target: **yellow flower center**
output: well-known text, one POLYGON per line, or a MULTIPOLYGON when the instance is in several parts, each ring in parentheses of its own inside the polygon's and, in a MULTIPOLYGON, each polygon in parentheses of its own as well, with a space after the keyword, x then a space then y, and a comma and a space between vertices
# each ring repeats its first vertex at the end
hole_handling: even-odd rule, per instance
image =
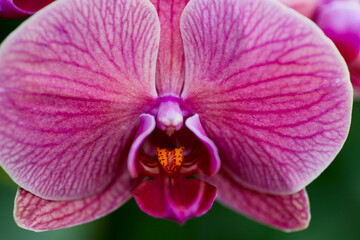
POLYGON ((165 172, 171 175, 177 172, 180 168, 184 158, 183 153, 185 149, 185 147, 176 148, 172 150, 171 151, 165 148, 163 149, 156 147, 156 150, 159 162, 165 172))

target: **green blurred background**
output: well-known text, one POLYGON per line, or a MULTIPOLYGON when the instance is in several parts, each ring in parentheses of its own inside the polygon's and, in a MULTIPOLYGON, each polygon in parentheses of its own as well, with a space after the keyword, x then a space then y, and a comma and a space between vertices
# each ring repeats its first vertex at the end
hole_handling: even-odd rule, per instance
MULTIPOLYGON (((180 226, 176 223, 161 219, 156 219, 148 216, 139 210, 134 200, 130 201, 113 213, 103 218, 93 222, 72 228, 40 233, 31 232, 17 227, 13 219, 13 203, 17 187, 5 173, 0 168, 0 240, 91 240, 122 239, 130 240, 135 239, 159 240, 196 239, 217 240, 240 239, 311 240, 337 240, 341 239, 348 240, 360 240, 360 234, 360 121, 360 103, 354 103, 353 117, 350 134, 342 150, 332 164, 312 183, 307 188, 311 205, 312 220, 308 229, 293 233, 284 233, 270 228, 248 219, 216 203, 207 214, 199 218, 189 220, 184 226, 180 226)), ((0 42, 4 39, 9 33, 22 22, 18 20, 0 20, 0 42)))

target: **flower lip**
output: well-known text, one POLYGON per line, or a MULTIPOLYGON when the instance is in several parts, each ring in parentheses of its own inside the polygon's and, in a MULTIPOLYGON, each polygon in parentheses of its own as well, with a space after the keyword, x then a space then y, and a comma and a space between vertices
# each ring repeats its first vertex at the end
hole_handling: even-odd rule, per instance
POLYGON ((170 119, 176 114, 180 114, 183 122, 183 117, 180 105, 181 100, 173 97, 169 97, 164 101, 160 102, 157 115, 157 125, 154 115, 148 114, 141 115, 139 127, 129 153, 128 162, 128 168, 132 177, 143 182, 135 187, 131 192, 141 210, 152 216, 171 219, 183 224, 188 218, 202 215, 209 210, 216 197, 217 189, 203 180, 204 175, 212 176, 220 169, 220 161, 215 144, 208 138, 200 122, 197 114, 186 119, 184 128, 182 121, 180 127, 170 135, 168 129, 169 125, 164 128, 164 123, 159 116, 164 116, 170 119))
POLYGON ((188 219, 192 217, 196 217, 204 214, 210 209, 217 195, 217 189, 211 185, 199 179, 193 178, 187 178, 181 175, 177 177, 156 178, 144 182, 134 189, 131 193, 141 210, 152 216, 157 217, 165 218, 177 221, 179 224, 183 224, 188 219))
POLYGON ((141 115, 139 127, 128 155, 128 168, 132 177, 137 178, 144 170, 147 176, 153 177, 164 172, 159 162, 156 149, 166 149, 170 153, 176 149, 184 147, 185 151, 183 153, 184 160, 179 168, 180 173, 189 176, 200 172, 210 176, 215 174, 220 169, 220 160, 216 146, 207 136, 201 125, 198 115, 187 117, 185 123, 186 127, 184 127, 183 120, 189 113, 182 105, 182 100, 176 97, 170 96, 160 98, 157 102, 157 110, 156 107, 153 114, 145 114, 141 115), (164 116, 171 120, 175 120, 174 113, 181 116, 181 123, 166 126, 162 120, 161 122, 161 117, 164 116), (175 130, 174 132, 170 132, 172 126, 175 130), (157 121, 155 119, 156 115, 157 121))
POLYGON ((188 118, 185 123, 186 127, 204 144, 208 151, 210 155, 210 158, 209 163, 207 167, 207 175, 211 176, 212 175, 216 174, 219 170, 221 165, 221 163, 219 155, 218 150, 215 144, 211 139, 207 137, 206 133, 201 124, 198 113, 188 118))
POLYGON ((136 158, 140 147, 146 138, 152 133, 156 126, 154 117, 152 115, 148 114, 142 114, 140 117, 140 125, 138 129, 134 140, 130 148, 127 161, 128 167, 130 174, 133 178, 137 177, 139 174, 138 168, 136 166, 136 158))
POLYGON ((153 178, 161 176, 175 176, 180 175, 191 176, 200 173, 200 174, 213 175, 217 168, 214 168, 212 153, 207 147, 205 143, 187 128, 183 128, 171 136, 169 136, 163 131, 158 128, 155 128, 152 133, 147 136, 139 147, 134 162, 130 166, 134 166, 128 170, 132 171, 135 169, 136 176, 141 174, 153 178))

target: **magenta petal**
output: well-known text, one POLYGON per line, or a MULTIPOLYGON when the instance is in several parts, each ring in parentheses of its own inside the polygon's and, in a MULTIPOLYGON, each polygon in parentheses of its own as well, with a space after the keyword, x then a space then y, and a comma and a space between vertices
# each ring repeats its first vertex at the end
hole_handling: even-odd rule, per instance
POLYGON ((32 14, 54 1, 55 0, 0 0, 0 18, 17 18, 24 17, 28 15, 32 14))
MULTIPOLYGON (((167 203, 171 210, 172 210, 173 218, 180 223, 184 223, 188 219, 194 217, 200 216, 206 213, 211 207, 217 195, 217 191, 215 187, 201 180, 192 178, 189 179, 180 177, 172 179, 174 180, 169 186, 165 186, 165 194, 168 202, 167 203)), ((167 180, 166 183, 169 183, 167 180)))
POLYGON ((148 110, 156 97, 155 80, 155 67, 159 38, 159 22, 155 9, 150 2, 139 0, 124 1, 62 0, 53 3, 29 19, 7 38, 0 48, 0 164, 16 183, 28 191, 43 198, 53 200, 71 200, 89 196, 102 191, 115 177, 120 160, 126 157, 130 141, 133 136, 139 123, 139 116, 148 110))
POLYGON ((218 191, 218 196, 217 200, 231 208, 255 220, 275 228, 285 231, 291 231, 302 230, 308 226, 310 219, 310 210, 308 198, 305 189, 290 195, 277 195, 263 194, 243 187, 234 181, 225 172, 221 172, 215 176, 208 179, 210 183, 217 187, 218 191))
POLYGON ((131 180, 126 168, 124 168, 122 173, 102 192, 96 195, 79 200, 67 201, 53 201, 42 199, 23 189, 19 188, 16 196, 15 203, 14 217, 18 225, 23 228, 35 231, 43 231, 68 227, 92 221, 101 217, 113 211, 123 204, 129 199, 130 195, 131 180))
POLYGON ((140 124, 138 128, 137 132, 132 144, 129 152, 127 161, 128 169, 132 177, 136 177, 140 174, 137 164, 136 157, 139 149, 142 144, 147 137, 152 133, 156 126, 155 117, 149 114, 142 114, 140 117, 140 124))
POLYGON ((184 83, 184 50, 180 30, 180 16, 185 6, 189 0, 150 0, 156 8, 159 18, 161 26, 161 36, 156 69, 156 85, 158 93, 161 96, 170 94, 179 96, 184 83))
POLYGON ((185 123, 189 130, 194 133, 197 138, 204 144, 208 151, 210 155, 210 157, 209 162, 206 162, 206 167, 202 167, 200 168, 205 169, 205 174, 209 176, 216 174, 219 171, 221 163, 217 148, 212 140, 208 138, 202 126, 198 115, 197 114, 193 116, 188 118, 185 123))
POLYGON ((138 186, 132 193, 141 210, 152 216, 157 217, 166 218, 177 221, 181 224, 185 222, 189 218, 196 217, 205 214, 211 207, 216 197, 217 192, 215 188, 209 184, 204 182, 201 180, 192 178, 190 179, 181 176, 174 178, 168 178, 166 177, 149 180, 138 186))
POLYGON ((345 62, 330 40, 309 20, 299 15, 277 2, 257 0, 196 0, 189 2, 182 15, 181 29, 184 42, 186 67, 185 85, 182 95, 186 105, 199 115, 203 127, 209 138, 213 140, 219 151, 222 166, 235 177, 237 182, 252 189, 273 194, 288 194, 298 192, 313 180, 330 164, 341 148, 348 134, 352 105, 352 90, 345 62))
POLYGON ((164 190, 164 179, 160 178, 155 179, 146 181, 141 184, 134 189, 131 193, 135 199, 140 209, 145 212, 152 216, 157 217, 166 217, 169 215, 166 202, 164 190))

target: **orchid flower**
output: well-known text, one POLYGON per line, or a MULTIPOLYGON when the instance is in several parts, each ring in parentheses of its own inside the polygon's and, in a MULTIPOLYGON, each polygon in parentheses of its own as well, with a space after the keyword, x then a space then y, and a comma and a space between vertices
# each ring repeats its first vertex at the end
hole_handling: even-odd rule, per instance
POLYGON ((32 1, 26 0, 0 0, 0 18, 20 18, 25 17, 34 13, 50 3, 54 1, 55 0, 30 0, 32 1))
POLYGON ((140 209, 152 216, 171 219, 183 224, 187 219, 202 215, 210 209, 216 197, 222 203, 238 212, 265 224, 286 231, 298 230, 307 227, 310 218, 308 197, 304 188, 328 166, 340 150, 348 134, 352 104, 352 90, 345 62, 331 41, 310 21, 277 2, 258 0, 145 0, 58 0, 36 13, 11 34, 0 46, 0 164, 19 186, 15 201, 15 221, 23 228, 40 231, 67 227, 94 220, 109 213, 134 197, 140 209))

